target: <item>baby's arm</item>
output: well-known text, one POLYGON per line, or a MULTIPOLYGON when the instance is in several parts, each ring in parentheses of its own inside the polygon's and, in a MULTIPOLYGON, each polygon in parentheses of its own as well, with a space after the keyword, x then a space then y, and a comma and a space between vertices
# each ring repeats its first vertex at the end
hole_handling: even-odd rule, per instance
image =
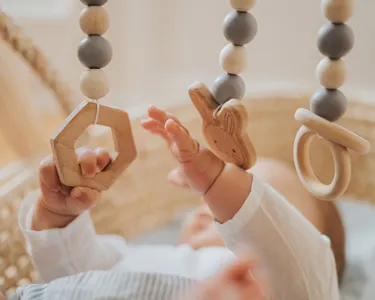
POLYGON ((235 253, 254 250, 260 253, 270 272, 271 288, 276 299, 338 300, 338 290, 334 258, 328 241, 290 204, 279 194, 270 187, 239 167, 229 164, 225 164, 207 149, 203 149, 189 134, 178 119, 155 107, 149 107, 149 119, 142 123, 143 127, 155 134, 159 135, 166 140, 176 158, 180 163, 180 168, 171 172, 169 177, 170 181, 180 186, 190 187, 201 194, 211 210, 216 220, 221 223, 220 230, 227 245, 235 253))
POLYGON ((222 223, 219 227, 221 235, 230 249, 235 252, 242 251, 255 251, 260 254, 268 270, 272 288, 276 295, 285 294, 288 299, 311 299, 334 300, 339 299, 337 279, 334 257, 328 239, 322 235, 310 222, 285 199, 270 186, 262 182, 257 178, 232 165, 227 165, 212 187, 204 197, 217 220, 222 223), (243 195, 247 192, 248 196, 243 195))
MULTIPOLYGON (((100 192, 81 187, 70 189, 62 185, 59 181, 54 163, 51 157, 42 162, 39 171, 40 186, 41 192, 34 192, 25 199, 22 205, 19 216, 20 226, 24 234, 28 251, 42 280, 49 281, 57 278, 90 270, 109 269, 113 267, 123 259, 126 251, 126 244, 122 238, 115 236, 103 236, 97 235, 88 211, 92 206, 96 205, 100 198, 100 192)), ((92 176, 98 169, 103 169, 109 160, 109 154, 100 150, 95 151, 82 149, 77 154, 83 171, 87 172, 87 176, 92 176)))

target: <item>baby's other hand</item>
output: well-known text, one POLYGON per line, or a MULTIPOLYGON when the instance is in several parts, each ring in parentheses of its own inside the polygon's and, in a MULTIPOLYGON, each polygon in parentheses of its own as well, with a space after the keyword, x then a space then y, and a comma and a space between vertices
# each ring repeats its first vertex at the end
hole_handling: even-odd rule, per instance
MULTIPOLYGON (((80 214, 96 205, 100 199, 101 194, 100 191, 85 187, 67 187, 60 182, 52 155, 43 160, 40 165, 38 174, 41 194, 37 200, 32 221, 32 230, 41 230, 53 228, 61 228, 66 226, 80 214)), ((76 151, 78 161, 81 167, 82 175, 86 177, 93 177, 107 166, 111 159, 108 151, 99 148, 94 150, 85 148, 79 148, 76 151)))
POLYGON ((252 259, 241 258, 236 261, 225 268, 202 284, 198 290, 198 297, 193 298, 199 300, 209 300, 213 299, 218 300, 269 300, 265 293, 265 287, 263 281, 255 277, 254 272, 256 265, 256 261, 252 259))
POLYGON ((142 122, 142 126, 151 133, 159 135, 166 141, 175 157, 176 157, 180 164, 179 168, 171 171, 168 178, 171 182, 179 186, 189 187, 200 193, 206 193, 224 168, 224 162, 216 156, 208 149, 200 147, 199 143, 193 138, 177 118, 156 107, 151 106, 148 111, 149 119, 142 122))

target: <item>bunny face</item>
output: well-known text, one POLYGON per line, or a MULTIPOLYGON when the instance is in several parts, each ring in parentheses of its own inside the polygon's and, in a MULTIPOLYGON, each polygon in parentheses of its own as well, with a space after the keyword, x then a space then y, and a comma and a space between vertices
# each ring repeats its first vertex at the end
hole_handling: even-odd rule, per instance
POLYGON ((242 166, 245 164, 246 159, 242 150, 240 146, 237 142, 235 137, 234 137, 227 131, 219 126, 212 124, 210 124, 205 127, 204 133, 205 139, 209 146, 212 151, 219 157, 223 158, 225 157, 227 162, 242 166))
POLYGON ((203 124, 203 134, 208 145, 213 153, 225 162, 231 163, 245 169, 252 167, 255 163, 256 157, 254 148, 246 132, 248 115, 246 109, 239 100, 233 99, 220 106, 214 101, 211 93, 204 84, 198 82, 193 84, 189 89, 190 97, 194 105, 201 116, 203 124))

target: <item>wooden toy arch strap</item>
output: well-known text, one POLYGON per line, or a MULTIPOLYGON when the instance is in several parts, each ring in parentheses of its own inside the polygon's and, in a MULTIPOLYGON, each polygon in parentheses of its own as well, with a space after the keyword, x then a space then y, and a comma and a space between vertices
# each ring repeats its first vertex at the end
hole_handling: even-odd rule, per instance
POLYGON ((295 119, 303 125, 297 133, 294 145, 294 160, 297 173, 302 183, 307 190, 318 198, 324 200, 335 200, 346 192, 350 181, 351 171, 351 160, 348 149, 363 154, 367 153, 370 148, 369 142, 363 138, 351 132, 339 125, 328 121, 318 116, 312 112, 306 109, 298 109, 295 114, 295 119), (334 176, 332 181, 329 185, 322 184, 316 176, 310 163, 309 150, 312 139, 315 136, 323 138, 327 141, 333 156, 334 164, 334 176))

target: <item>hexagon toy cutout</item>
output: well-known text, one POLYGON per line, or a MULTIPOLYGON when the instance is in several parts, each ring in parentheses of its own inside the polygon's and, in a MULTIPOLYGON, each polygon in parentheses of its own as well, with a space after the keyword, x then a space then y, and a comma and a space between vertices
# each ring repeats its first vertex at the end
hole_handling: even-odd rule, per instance
POLYGON ((78 164, 75 151, 75 142, 96 119, 97 105, 91 102, 84 102, 74 111, 71 114, 57 131, 51 139, 51 145, 57 170, 60 180, 64 185, 73 187, 78 186, 83 186, 92 188, 98 190, 108 190, 117 179, 133 161, 136 157, 137 153, 131 128, 131 124, 128 114, 124 111, 111 107, 100 105, 99 115, 96 124, 109 127, 112 129, 115 150, 118 154, 112 162, 101 172, 97 174, 92 178, 86 178, 82 176, 79 164, 78 164))

